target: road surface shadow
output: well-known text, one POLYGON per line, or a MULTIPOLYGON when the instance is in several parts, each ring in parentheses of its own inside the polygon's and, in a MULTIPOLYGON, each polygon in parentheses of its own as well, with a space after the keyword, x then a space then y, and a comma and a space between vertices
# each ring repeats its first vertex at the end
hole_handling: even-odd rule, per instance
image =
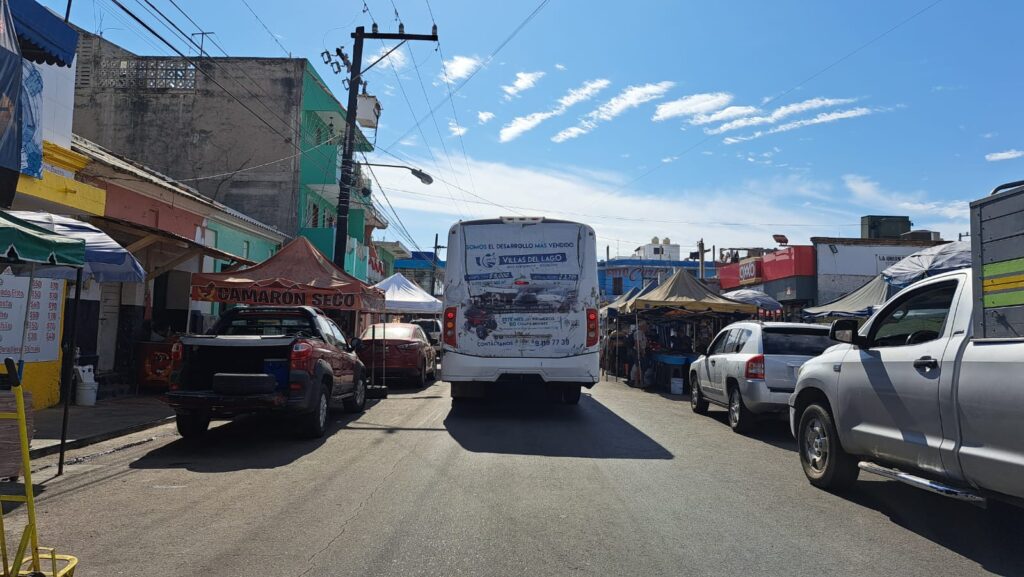
MULTIPOLYGON (((9 496, 25 496, 25 485, 23 480, 9 481, 0 483, 0 495, 9 496)), ((5 501, 1 504, 3 514, 8 514, 16 510, 25 506, 25 502, 17 502, 5 501)), ((46 485, 36 481, 33 484, 33 492, 37 501, 46 489, 46 485)), ((18 527, 19 532, 21 527, 18 527)))
POLYGON ((888 516, 891 521, 939 545, 975 561, 986 570, 999 575, 1024 575, 1024 510, 999 503, 992 504, 987 510, 908 486, 900 482, 887 480, 862 472, 860 478, 853 488, 840 496, 850 501, 888 516))
POLYGON ((519 398, 484 399, 454 406, 444 421, 445 427, 456 442, 470 452, 607 459, 672 459, 673 455, 662 446, 589 395, 585 393, 577 406, 561 405, 541 399, 519 398))
MULTIPOLYGON (((194 472, 207 473, 218 473, 254 469, 271 469, 287 465, 316 450, 332 435, 345 428, 362 415, 332 411, 330 415, 331 424, 323 438, 305 439, 297 434, 294 422, 284 418, 269 418, 265 416, 243 417, 211 429, 201 439, 187 440, 181 438, 151 451, 128 466, 133 469, 183 469, 194 472)), ((367 400, 367 410, 376 402, 367 400)))
MULTIPOLYGON (((793 452, 797 449, 796 442, 790 431, 788 421, 777 415, 765 415, 758 418, 752 431, 744 434, 745 437, 762 442, 771 446, 793 452)), ((713 405, 708 412, 707 417, 727 428, 728 428, 728 412, 713 405)))

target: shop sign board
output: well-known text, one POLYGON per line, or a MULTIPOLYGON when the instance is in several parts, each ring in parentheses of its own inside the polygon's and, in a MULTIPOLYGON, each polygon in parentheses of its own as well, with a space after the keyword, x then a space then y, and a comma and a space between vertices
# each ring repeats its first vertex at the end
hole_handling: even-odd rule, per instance
POLYGON ((915 252, 922 250, 923 246, 897 245, 873 245, 817 244, 816 249, 816 266, 818 275, 849 275, 874 276, 880 273, 903 258, 915 252))
POLYGON ((32 278, 31 302, 29 304, 29 278, 5 273, 0 275, 0 357, 11 357, 17 359, 21 349, 25 318, 26 306, 28 304, 28 319, 25 337, 24 360, 28 362, 41 362, 58 360, 60 337, 60 321, 62 312, 64 280, 32 278))
POLYGON ((745 259, 739 263, 739 284, 743 286, 760 283, 763 275, 763 259, 759 257, 749 259, 745 259))

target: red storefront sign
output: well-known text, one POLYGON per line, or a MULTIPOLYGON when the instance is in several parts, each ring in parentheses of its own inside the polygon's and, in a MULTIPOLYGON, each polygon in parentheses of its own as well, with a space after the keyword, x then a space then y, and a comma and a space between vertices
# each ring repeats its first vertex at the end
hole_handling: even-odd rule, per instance
POLYGON ((738 263, 739 284, 744 285, 757 284, 762 282, 763 272, 763 257, 755 257, 746 259, 738 263))
POLYGON ((739 269, 740 265, 739 263, 732 263, 728 264, 721 264, 717 266, 717 273, 721 288, 724 290, 730 290, 739 287, 740 285, 739 269))
POLYGON ((815 255, 813 246, 791 246, 764 256, 763 261, 763 273, 764 281, 770 281, 797 276, 815 276, 815 255))

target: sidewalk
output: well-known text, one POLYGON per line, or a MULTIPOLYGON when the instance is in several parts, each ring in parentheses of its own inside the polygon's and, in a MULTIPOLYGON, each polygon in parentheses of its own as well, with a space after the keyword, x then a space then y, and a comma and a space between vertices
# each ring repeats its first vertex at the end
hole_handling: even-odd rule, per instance
MULTIPOLYGON (((78 448, 151 427, 166 421, 173 416, 173 411, 156 396, 128 396, 101 400, 93 407, 71 405, 68 422, 67 449, 78 448)), ((36 458, 58 452, 62 421, 63 407, 59 405, 34 412, 35 431, 31 444, 31 457, 36 458)))

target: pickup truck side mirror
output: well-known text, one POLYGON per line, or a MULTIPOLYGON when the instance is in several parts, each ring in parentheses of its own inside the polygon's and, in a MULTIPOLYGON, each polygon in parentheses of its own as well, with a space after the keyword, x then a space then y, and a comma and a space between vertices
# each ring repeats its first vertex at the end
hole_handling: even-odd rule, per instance
POLYGON ((359 338, 354 338, 349 341, 349 350, 353 352, 357 352, 362 349, 364 345, 362 340, 359 338))
POLYGON ((852 344, 856 346, 862 346, 867 340, 859 334, 859 322, 855 319, 840 319, 833 322, 830 328, 829 337, 833 340, 844 343, 852 344))

